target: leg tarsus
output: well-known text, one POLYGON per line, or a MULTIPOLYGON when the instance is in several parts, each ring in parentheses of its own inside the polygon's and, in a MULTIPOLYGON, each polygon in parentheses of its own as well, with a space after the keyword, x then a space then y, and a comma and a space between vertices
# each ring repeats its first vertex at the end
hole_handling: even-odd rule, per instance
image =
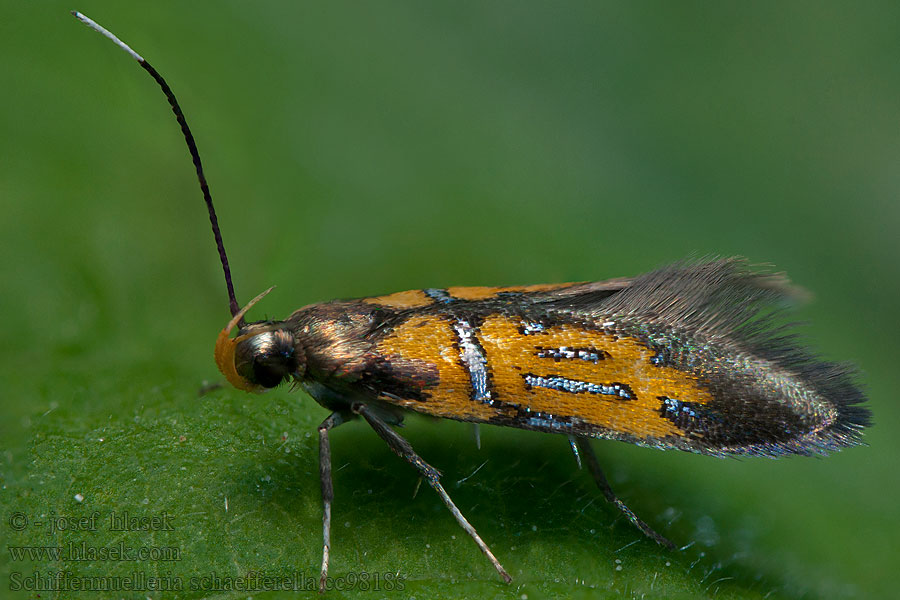
POLYGON ((599 488, 607 500, 615 506, 627 517, 629 521, 646 535, 661 545, 671 550, 675 550, 675 545, 669 540, 658 533, 638 517, 617 497, 611 488, 601 468, 588 438, 579 437, 575 440, 577 448, 583 456, 590 472, 599 488))

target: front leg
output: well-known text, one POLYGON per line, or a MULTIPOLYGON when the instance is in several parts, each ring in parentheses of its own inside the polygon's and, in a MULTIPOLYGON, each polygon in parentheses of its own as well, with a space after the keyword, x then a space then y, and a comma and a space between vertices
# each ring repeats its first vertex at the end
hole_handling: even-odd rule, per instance
POLYGON ((323 505, 323 554, 319 587, 319 592, 324 593, 329 564, 330 547, 331 509, 334 497, 332 477, 330 445, 328 431, 345 422, 344 416, 338 412, 334 412, 322 422, 318 429, 319 441, 320 474, 323 505))
POLYGON ((418 469, 431 486, 439 495, 462 528, 469 534, 481 550, 491 562, 505 582, 509 583, 512 579, 485 543, 455 505, 439 481, 440 472, 422 459, 413 449, 410 444, 379 417, 375 413, 370 407, 358 401, 351 406, 351 411, 362 416, 395 453, 418 469))

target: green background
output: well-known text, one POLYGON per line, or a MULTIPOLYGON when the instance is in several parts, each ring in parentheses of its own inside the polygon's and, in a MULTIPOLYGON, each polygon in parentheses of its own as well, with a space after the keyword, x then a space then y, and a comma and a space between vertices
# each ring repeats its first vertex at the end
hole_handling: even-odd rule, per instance
MULTIPOLYGON (((211 347, 228 314, 221 276, 196 182, 180 133, 158 88, 132 60, 67 14, 76 7, 120 35, 164 74, 180 98, 205 160, 241 302, 277 283, 254 316, 282 317, 305 303, 433 286, 524 284, 633 275, 692 254, 741 255, 782 268, 816 297, 797 314, 824 356, 858 363, 876 421, 863 446, 823 459, 723 460, 609 443, 595 444, 616 491, 642 516, 688 549, 671 554, 645 540, 604 503, 586 472, 577 470, 563 438, 484 427, 479 451, 466 424, 410 419, 403 435, 444 474, 448 490, 516 580, 506 587, 426 486, 414 496, 417 476, 359 422, 333 433, 336 488, 333 575, 397 573, 407 577, 403 597, 551 597, 884 598, 894 596, 899 512, 897 362, 900 228, 900 10, 895 2, 639 3, 432 3, 84 2, 6 2, 0 25, 0 311, 0 423, 1 597, 35 597, 8 589, 9 575, 64 568, 74 574, 243 575, 250 571, 315 573, 321 550, 315 427, 327 414, 302 393, 282 389, 258 397, 223 388, 198 397, 202 382, 218 380, 211 347), (77 543, 177 546, 183 554, 176 563, 14 561, 4 546, 77 543), (49 515, 76 516, 98 513, 174 514, 174 532, 51 532, 32 523, 49 515), (7 520, 18 511, 30 518, 28 529, 16 532, 7 520)), ((176 597, 144 591, 134 597, 176 597)))

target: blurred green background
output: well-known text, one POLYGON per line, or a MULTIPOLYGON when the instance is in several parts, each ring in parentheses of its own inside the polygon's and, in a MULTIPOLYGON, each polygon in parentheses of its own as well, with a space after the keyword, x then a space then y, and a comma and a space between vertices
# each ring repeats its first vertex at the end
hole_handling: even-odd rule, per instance
MULTIPOLYGON (((67 14, 76 7, 114 31, 163 73, 181 100, 203 155, 241 302, 277 283, 255 316, 283 317, 305 303, 433 286, 524 284, 633 275, 692 254, 739 255, 783 269, 816 296, 798 314, 815 346, 827 357, 859 364, 876 421, 863 446, 824 459, 724 460, 597 442, 597 450, 616 490, 638 513, 688 548, 671 555, 645 540, 604 503, 585 472, 578 472, 562 438, 485 427, 479 451, 464 424, 411 419, 404 433, 425 458, 444 471, 448 489, 516 580, 505 587, 428 488, 413 496, 417 476, 360 424, 347 425, 331 436, 337 475, 333 574, 399 572, 407 577, 404 595, 418 597, 744 597, 894 598, 900 513, 896 392, 900 237, 900 9, 896 2, 630 3, 465 2, 461 3, 83 2, 6 2, 0 25, 0 311, 8 321, 0 330, 0 502, 3 538, 11 544, 117 543, 177 545, 183 559, 170 563, 57 562, 0 557, 0 597, 13 574, 62 569, 81 574, 239 575, 254 571, 316 573, 320 550, 320 511, 314 427, 328 414, 300 392, 277 391, 256 397, 225 388, 197 397, 204 380, 217 381, 211 344, 228 317, 224 286, 202 202, 180 133, 158 88, 132 60, 67 14), (9 514, 79 516, 94 511, 176 515, 174 533, 14 531, 9 514)), ((204 591, 142 592, 138 597, 205 597, 204 591)))

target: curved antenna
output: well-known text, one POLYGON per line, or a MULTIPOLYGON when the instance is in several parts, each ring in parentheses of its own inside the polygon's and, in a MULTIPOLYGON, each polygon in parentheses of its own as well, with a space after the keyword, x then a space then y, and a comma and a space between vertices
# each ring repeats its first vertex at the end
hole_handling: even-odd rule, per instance
POLYGON ((204 174, 198 150, 189 126, 173 92, 164 79, 146 60, 112 33, 88 17, 77 11, 72 11, 73 16, 86 25, 109 39, 133 58, 151 75, 163 91, 180 126, 191 156, 208 211, 209 217, 224 273, 227 289, 231 314, 235 317, 240 311, 240 307, 236 299, 229 265, 211 196, 210 190, 204 174))

